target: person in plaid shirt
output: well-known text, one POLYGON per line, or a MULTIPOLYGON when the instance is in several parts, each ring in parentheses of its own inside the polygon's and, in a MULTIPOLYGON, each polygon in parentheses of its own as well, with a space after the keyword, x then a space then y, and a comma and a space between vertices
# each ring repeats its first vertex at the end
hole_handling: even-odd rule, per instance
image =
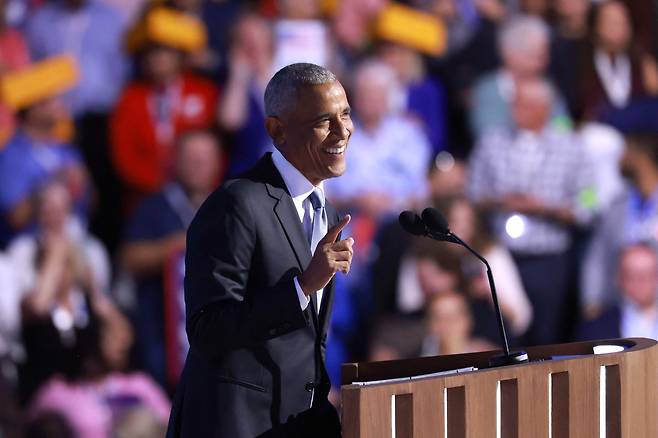
POLYGON ((467 192, 470 198, 489 214, 494 233, 512 251, 533 307, 535 316, 528 332, 527 344, 541 344, 561 342, 565 335, 565 318, 570 300, 568 282, 571 271, 568 254, 572 244, 572 231, 574 227, 587 225, 591 222, 596 204, 596 196, 584 151, 570 131, 548 124, 554 95, 549 84, 542 79, 531 79, 519 84, 513 103, 514 129, 498 129, 484 135, 471 156, 467 192))

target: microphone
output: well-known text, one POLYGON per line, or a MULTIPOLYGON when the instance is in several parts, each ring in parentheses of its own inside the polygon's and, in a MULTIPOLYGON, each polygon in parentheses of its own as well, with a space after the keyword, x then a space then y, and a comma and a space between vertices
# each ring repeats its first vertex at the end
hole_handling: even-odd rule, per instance
POLYGON ((407 210, 400 213, 399 218, 399 223, 404 230, 409 233, 415 236, 425 236, 427 233, 427 228, 420 217, 415 213, 411 211, 407 210))
MULTIPOLYGON (((412 211, 406 210, 399 214, 399 223, 405 231, 415 236, 429 237, 435 240, 446 241, 452 241, 447 232, 443 233, 431 232, 426 223, 428 222, 412 211)), ((433 224, 431 228, 438 229, 447 230, 447 223, 444 221, 442 226, 433 224)))
POLYGON ((433 208, 426 208, 422 213, 422 219, 416 214, 410 211, 405 211, 400 214, 400 224, 405 230, 415 235, 421 235, 429 237, 435 240, 449 242, 457 244, 465 248, 485 265, 487 269, 487 275, 495 309, 500 337, 503 342, 504 353, 490 358, 489 362, 491 366, 495 366, 510 365, 528 362, 528 356, 526 352, 522 351, 510 352, 502 314, 498 299, 493 275, 489 264, 486 259, 456 235, 449 229, 447 221, 439 211, 433 208))

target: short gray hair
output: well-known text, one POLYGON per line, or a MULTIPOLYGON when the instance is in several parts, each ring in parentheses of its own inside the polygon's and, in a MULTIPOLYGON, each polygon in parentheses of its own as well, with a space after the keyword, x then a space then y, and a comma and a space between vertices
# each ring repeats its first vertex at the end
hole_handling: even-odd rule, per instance
POLYGON ((279 70, 272 78, 267 85, 264 96, 265 111, 265 115, 277 117, 282 115, 293 109, 297 99, 298 90, 303 86, 321 85, 337 81, 336 76, 330 71, 324 67, 309 63, 296 63, 287 66, 279 70))
POLYGON ((548 41, 550 37, 550 29, 540 18, 526 15, 513 18, 504 24, 498 36, 499 49, 502 51, 519 49, 523 50, 527 47, 528 41, 537 38, 548 41))

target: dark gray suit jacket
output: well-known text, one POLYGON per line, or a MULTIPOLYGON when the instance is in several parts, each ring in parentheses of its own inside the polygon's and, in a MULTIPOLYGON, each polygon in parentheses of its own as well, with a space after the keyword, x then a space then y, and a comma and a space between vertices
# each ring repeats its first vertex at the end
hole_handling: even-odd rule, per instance
MULTIPOLYGON (((305 427, 316 426, 326 415, 318 415, 318 408, 326 414, 329 382, 324 363, 326 337, 333 297, 333 280, 325 289, 319 316, 315 296, 305 312, 301 310, 293 279, 305 269, 311 258, 310 248, 291 197, 269 154, 265 154, 255 167, 239 178, 228 181, 211 195, 201 207, 190 226, 187 236, 185 291, 188 336, 191 346, 175 398, 167 437, 209 437, 306 436, 305 427), (312 394, 314 409, 310 410, 312 394)), ((327 214, 330 227, 339 221, 338 213, 327 203, 327 214)))

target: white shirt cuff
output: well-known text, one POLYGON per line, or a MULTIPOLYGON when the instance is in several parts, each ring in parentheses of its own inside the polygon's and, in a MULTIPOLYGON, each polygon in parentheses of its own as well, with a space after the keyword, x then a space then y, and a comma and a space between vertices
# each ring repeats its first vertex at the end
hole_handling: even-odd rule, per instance
POLYGON ((297 277, 294 277, 294 282, 298 297, 301 309, 303 312, 309 305, 310 299, 304 293, 300 285, 297 277))

